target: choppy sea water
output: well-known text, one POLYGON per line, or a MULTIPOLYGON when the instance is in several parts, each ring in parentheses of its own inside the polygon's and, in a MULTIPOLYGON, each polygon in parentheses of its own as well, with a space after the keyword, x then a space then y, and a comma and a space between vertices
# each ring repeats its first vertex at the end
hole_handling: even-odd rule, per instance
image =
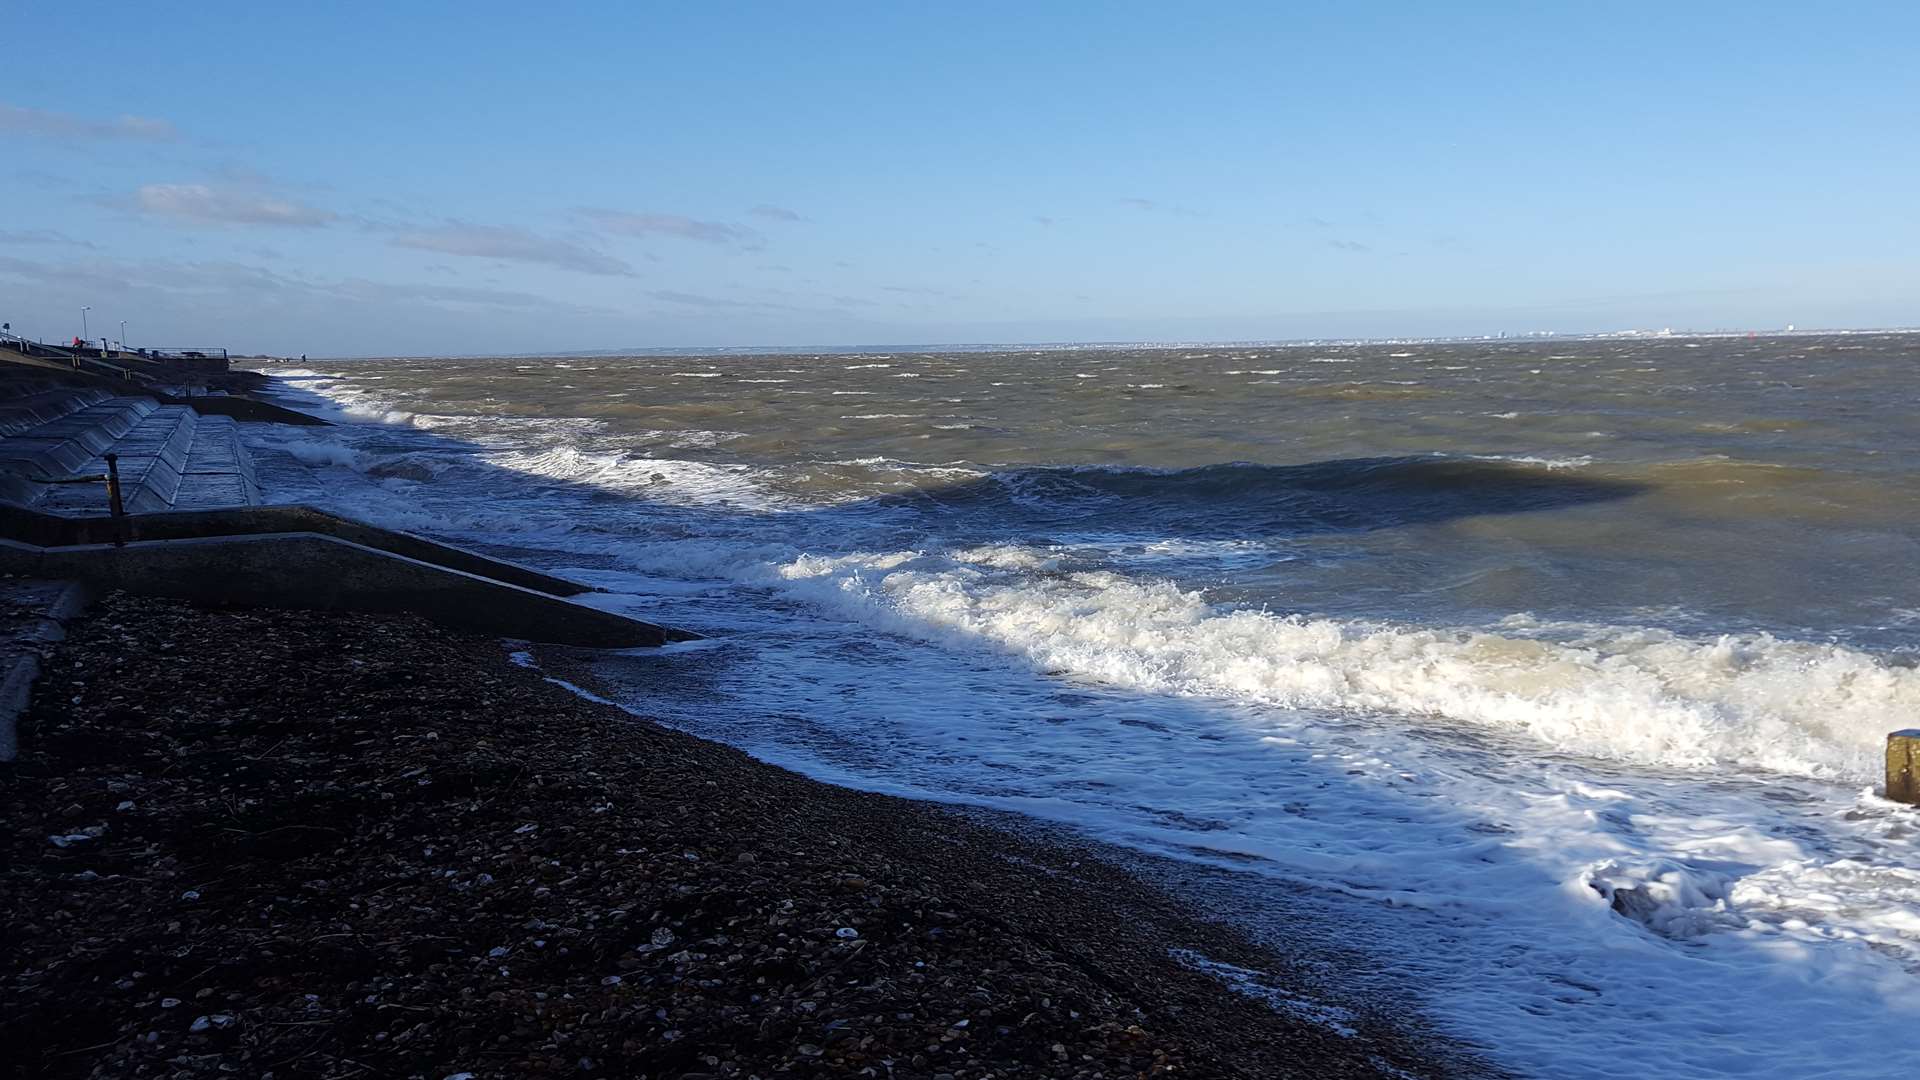
POLYGON ((251 430, 272 498, 316 503, 564 572, 608 589, 590 601, 714 635, 699 648, 606 658, 601 674, 645 712, 807 773, 848 785, 1025 813, 1118 845, 1320 895, 1437 1022, 1527 1076, 1881 1077, 1920 1024, 1920 813, 1875 797, 1884 734, 1920 723, 1919 336, 1859 335, 1339 346, 344 361, 274 369, 289 400, 343 420, 338 428, 251 430))

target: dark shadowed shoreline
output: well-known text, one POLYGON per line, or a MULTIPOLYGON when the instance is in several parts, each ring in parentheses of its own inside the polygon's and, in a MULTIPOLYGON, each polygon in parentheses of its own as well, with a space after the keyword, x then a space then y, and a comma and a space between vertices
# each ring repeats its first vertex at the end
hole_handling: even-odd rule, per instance
POLYGON ((1196 922, 1164 894, 1080 849, 1013 835, 933 806, 827 786, 582 699, 509 662, 497 643, 458 637, 415 620, 298 612, 200 612, 174 603, 108 597, 54 655, 23 730, 22 760, 0 777, 8 863, 0 888, 10 924, 2 1027, 15 1075, 30 1076, 713 1076, 1486 1076, 1490 1071, 1416 1028, 1344 1012, 1338 1022, 1280 1012, 1175 959, 1172 949, 1285 981, 1290 962, 1219 926, 1196 922))

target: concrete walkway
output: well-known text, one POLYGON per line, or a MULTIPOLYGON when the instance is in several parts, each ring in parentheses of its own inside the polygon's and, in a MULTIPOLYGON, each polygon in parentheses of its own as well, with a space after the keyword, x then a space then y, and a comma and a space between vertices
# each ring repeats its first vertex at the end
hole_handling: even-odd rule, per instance
POLYGON ((0 576, 0 762, 12 762, 17 754, 17 719, 28 706, 32 686, 47 651, 65 636, 65 623, 80 613, 86 601, 86 590, 76 582, 40 580, 0 576))

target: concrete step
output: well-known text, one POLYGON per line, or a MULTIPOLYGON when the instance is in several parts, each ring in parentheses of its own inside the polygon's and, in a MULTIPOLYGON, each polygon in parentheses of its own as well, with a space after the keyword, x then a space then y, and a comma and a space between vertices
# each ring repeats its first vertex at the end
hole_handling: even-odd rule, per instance
POLYGON ((259 505, 263 501, 252 457, 241 441, 237 422, 232 417, 200 415, 185 464, 185 470, 173 505, 175 509, 190 510, 259 505))
POLYGON ((125 509, 130 513, 259 505, 263 500, 252 458, 240 440, 237 421, 226 415, 203 416, 187 405, 161 405, 146 397, 109 397, 97 390, 40 393, 0 406, 0 428, 10 424, 17 430, 0 439, 0 498, 55 513, 102 514, 109 508, 104 483, 54 484, 49 481, 104 476, 107 452, 116 455, 125 509))
MULTIPOLYGON (((197 427, 198 415, 187 406, 156 406, 116 440, 100 449, 76 470, 76 474, 97 476, 106 473, 105 452, 116 454, 123 504, 129 514, 171 509, 176 498, 197 427)), ((103 485, 52 485, 36 506, 53 512, 82 513, 97 512, 106 506, 107 496, 103 485)))
POLYGON ((159 407, 152 398, 113 397, 38 425, 25 432, 0 440, 0 468, 37 481, 74 476, 84 471, 91 460, 126 435, 159 407))
POLYGON ((111 396, 107 391, 95 388, 52 388, 17 397, 0 405, 0 437, 21 434, 100 402, 111 396))

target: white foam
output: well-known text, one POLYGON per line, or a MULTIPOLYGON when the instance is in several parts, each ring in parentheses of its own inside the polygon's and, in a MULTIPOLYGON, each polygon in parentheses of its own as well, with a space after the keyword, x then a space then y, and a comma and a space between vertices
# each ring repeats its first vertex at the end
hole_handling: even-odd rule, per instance
POLYGON ((678 449, 712 448, 724 442, 749 437, 743 432, 698 430, 674 432, 669 445, 678 449))
POLYGON ((1217 608, 1197 593, 1103 571, 1016 582, 980 579, 962 565, 898 552, 883 555, 805 556, 781 568, 782 577, 833 583, 850 602, 884 617, 890 626, 948 642, 987 641, 1043 670, 1070 670, 1149 692, 1218 695, 1288 706, 1430 715, 1526 736, 1554 749, 1673 767, 1756 766, 1786 773, 1863 782, 1874 777, 1884 732, 1920 711, 1920 674, 1838 646, 1781 641, 1766 635, 1697 641, 1653 629, 1557 626, 1510 619, 1511 634, 1394 626, 1217 608))
POLYGON ((364 471, 365 464, 363 455, 349 447, 336 442, 310 438, 289 438, 277 444, 298 460, 307 465, 331 465, 364 471))
POLYGON ((1349 1010, 1304 998, 1278 987, 1273 978, 1264 973, 1214 960, 1193 950, 1178 948, 1168 951, 1175 960, 1186 966, 1215 978, 1236 992, 1259 1001, 1275 1011, 1326 1027, 1342 1037, 1355 1037, 1359 1032, 1350 1024, 1356 1018, 1349 1010))
POLYGON ((1585 455, 1558 457, 1531 455, 1465 455, 1466 457, 1477 460, 1501 461, 1540 466, 1551 470, 1584 468, 1591 465, 1595 460, 1592 455, 1585 455))
POLYGON ((785 501, 757 481, 746 466, 660 458, 638 457, 618 452, 590 452, 563 445, 538 450, 512 451, 488 455, 487 461, 508 469, 562 481, 631 492, 644 492, 648 498, 687 505, 773 506, 785 501))
MULTIPOLYGON (((1658 1067, 1668 1076, 1719 1076, 1727 1040, 1768 1061, 1754 1076, 1875 1076, 1876 1056, 1838 1051, 1915 1004, 1905 963, 1915 963, 1913 813, 1870 808, 1818 786, 1793 797, 1811 800, 1804 839, 1771 834, 1765 783, 1727 789, 1713 763, 1751 762, 1818 777, 1863 775, 1888 717, 1912 714, 1915 674, 1841 648, 1757 638, 1698 641, 1642 630, 1515 621, 1497 634, 1301 619, 1214 608, 1196 594, 1107 573, 1064 570, 1059 550, 990 544, 951 553, 912 551, 794 558, 777 571, 801 596, 874 629, 1019 657, 1030 670, 1146 693, 1104 708, 1152 718, 1147 728, 1034 726, 1031 706, 996 715, 975 674, 956 677, 951 706, 932 673, 915 668, 919 718, 880 734, 891 758, 957 761, 958 776, 899 783, 924 768, 851 771, 788 748, 786 763, 847 781, 968 800, 1076 822, 1119 842, 1246 870, 1250 857, 1328 889, 1432 916, 1367 931, 1411 936, 1399 953, 1463 1030, 1536 1075, 1591 1076, 1658 1067), (1612 784, 1566 751, 1689 767, 1669 780, 1642 773, 1612 784), (1551 748, 1533 759, 1508 744, 1463 755, 1448 724, 1465 724, 1551 748), (1599 1011, 1608 1001, 1663 1015, 1664 1032, 1599 1011), (1191 699, 1258 703, 1223 714, 1174 707, 1191 699), (1021 787, 1004 771, 1014 759, 1031 763, 1033 780, 1021 787), (1776 1020, 1781 1008, 1820 1016, 1791 1030, 1776 1020), (1412 715, 1397 729, 1378 727, 1380 710, 1412 715), (1702 955, 1671 940, 1713 945, 1702 955), (1324 707, 1352 720, 1314 719, 1324 707)), ((875 721, 854 709, 836 738, 875 721)))

